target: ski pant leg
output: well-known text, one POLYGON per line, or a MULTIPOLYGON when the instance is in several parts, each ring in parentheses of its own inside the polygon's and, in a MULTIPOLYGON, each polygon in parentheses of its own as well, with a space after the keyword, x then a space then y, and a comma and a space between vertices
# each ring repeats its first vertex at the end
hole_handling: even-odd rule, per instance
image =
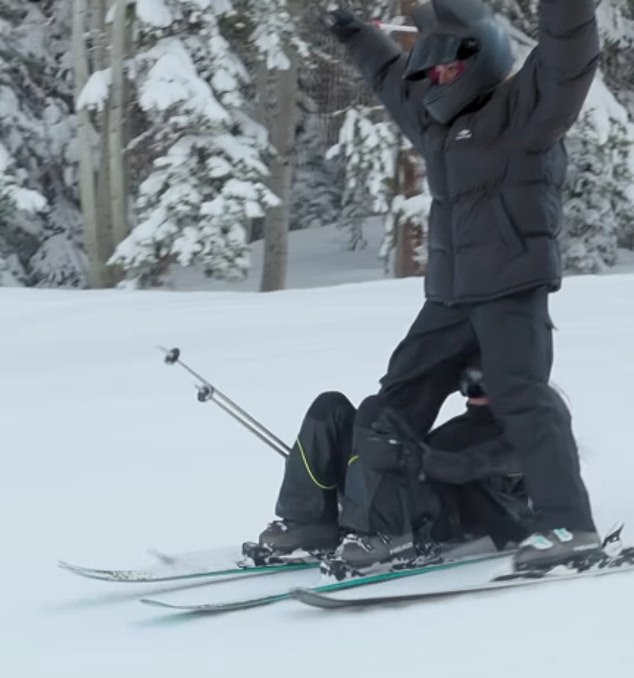
POLYGON ((468 357, 477 351, 477 341, 467 313, 462 309, 426 301, 404 339, 399 343, 390 358, 387 372, 382 378, 379 394, 386 403, 402 412, 419 435, 425 436, 433 424, 442 405, 448 395, 457 390, 458 380, 468 357))
POLYGON ((361 405, 355 421, 353 441, 354 462, 348 468, 341 521, 344 526, 357 532, 372 533, 403 534, 412 530, 412 522, 437 509, 436 495, 431 487, 418 481, 418 477, 402 467, 390 470, 368 462, 365 452, 369 443, 367 437, 377 419, 386 408, 394 409, 406 420, 413 431, 422 439, 433 423, 443 402, 450 393, 456 390, 460 373, 468 356, 478 348, 467 314, 462 311, 427 301, 405 337, 398 345, 390 359, 387 373, 382 379, 379 394, 366 399, 361 405))
POLYGON ((324 392, 315 399, 307 411, 290 454, 286 462, 285 471, 275 510, 277 515, 287 520, 300 523, 313 523, 336 522, 338 518, 338 495, 343 492, 347 465, 352 449, 352 432, 356 409, 343 394, 336 392, 324 392))
POLYGON ((373 534, 380 532, 393 535, 411 531, 412 501, 411 483, 417 481, 408 477, 400 467, 400 453, 395 450, 394 457, 380 462, 381 466, 380 470, 366 458, 366 451, 372 443, 372 425, 380 416, 385 406, 383 399, 379 396, 372 396, 365 399, 360 405, 355 421, 353 436, 353 453, 347 470, 341 524, 346 528, 357 532, 373 534))
POLYGON ((514 479, 498 477, 486 481, 476 482, 456 487, 457 496, 456 500, 459 507, 460 523, 464 532, 478 536, 489 535, 499 549, 511 542, 519 543, 531 533, 533 513, 530 508, 527 494, 523 489, 524 484, 523 479, 514 479))
POLYGON ((548 294, 544 288, 530 291, 475 306, 471 311, 472 324, 480 346, 484 379, 494 415, 502 425, 508 442, 521 454, 527 489, 533 502, 535 530, 563 527, 582 530, 594 530, 588 494, 581 477, 577 449, 571 427, 571 417, 562 399, 548 384, 552 363, 552 324, 548 312, 548 294))

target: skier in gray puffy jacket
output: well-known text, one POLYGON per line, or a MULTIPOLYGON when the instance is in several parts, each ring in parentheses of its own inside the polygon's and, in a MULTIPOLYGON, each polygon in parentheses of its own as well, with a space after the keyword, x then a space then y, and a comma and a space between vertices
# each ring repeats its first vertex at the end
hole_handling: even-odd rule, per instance
MULTIPOLYGON (((552 362, 552 324, 548 309, 548 295, 561 286, 562 268, 557 237, 561 223, 562 193, 567 163, 563 137, 579 114, 596 71, 599 49, 594 0, 540 0, 538 44, 515 74, 509 38, 505 30, 482 0, 435 0, 419 6, 412 15, 420 36, 408 55, 381 31, 343 8, 326 14, 327 27, 345 46, 347 54, 426 163, 427 180, 433 198, 429 215, 428 264, 425 282, 426 301, 410 329, 392 355, 378 395, 356 416, 359 421, 380 419, 390 428, 382 410, 396 411, 421 438, 425 436, 447 395, 453 390, 466 356, 479 350, 492 409, 508 441, 522 458, 527 489, 535 511, 532 534, 522 543, 514 562, 518 569, 549 566, 570 561, 600 546, 580 468, 568 410, 548 385, 552 362)), ((358 435, 359 462, 354 483, 363 501, 346 501, 342 519, 359 537, 343 543, 338 556, 360 566, 390 559, 412 541, 411 526, 394 508, 400 501, 396 488, 390 493, 379 469, 367 462, 361 435, 373 426, 361 426, 358 435), (394 517, 376 530, 376 515, 394 517)))

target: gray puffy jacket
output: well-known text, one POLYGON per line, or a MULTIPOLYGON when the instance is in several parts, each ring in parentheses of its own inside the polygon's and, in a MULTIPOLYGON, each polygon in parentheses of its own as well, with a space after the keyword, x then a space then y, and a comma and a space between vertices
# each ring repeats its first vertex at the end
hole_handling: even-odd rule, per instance
POLYGON ((366 25, 344 42, 350 57, 402 130, 425 160, 428 180, 433 199, 429 216, 428 265, 424 289, 429 300, 450 304, 484 301, 543 285, 554 291, 561 286, 562 266, 557 236, 561 225, 562 190, 568 161, 562 138, 579 115, 598 65, 599 45, 593 0, 541 0, 539 10, 539 42, 519 71, 497 87, 481 105, 458 116, 450 125, 440 125, 429 116, 422 105, 422 94, 429 81, 406 82, 402 78, 407 58, 398 45, 373 26, 366 25))

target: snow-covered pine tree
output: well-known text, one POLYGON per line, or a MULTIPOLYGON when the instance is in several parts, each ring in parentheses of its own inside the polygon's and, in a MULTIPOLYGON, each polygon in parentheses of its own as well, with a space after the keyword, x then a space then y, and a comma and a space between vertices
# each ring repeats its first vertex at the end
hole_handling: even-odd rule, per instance
MULTIPOLYGON (((300 130, 319 130, 321 138, 305 134, 298 140, 307 146, 300 150, 302 159, 296 181, 295 199, 297 206, 294 211, 298 225, 334 222, 347 232, 348 247, 354 248, 364 244, 362 231, 363 223, 369 216, 380 214, 386 217, 386 238, 379 256, 387 262, 396 243, 397 226, 410 212, 404 207, 411 204, 412 186, 407 186, 408 197, 395 195, 403 188, 399 181, 406 174, 396 169, 397 163, 402 167, 402 139, 381 106, 354 69, 346 62, 343 51, 333 39, 327 37, 322 26, 306 38, 311 44, 312 73, 302 81, 304 95, 309 103, 300 130), (324 157, 323 144, 332 144, 333 129, 339 137, 324 157), (312 182, 305 179, 304 167, 311 172, 312 182), (332 176, 339 178, 333 185, 332 176), (329 191, 326 181, 331 183, 329 191)), ((350 2, 349 7, 364 19, 379 18, 392 22, 408 21, 402 14, 407 4, 396 0, 386 0, 382 2, 350 2)), ((416 215, 416 219, 408 221, 410 228, 425 221, 425 215, 416 215)), ((407 179, 415 186, 414 192, 418 191, 420 177, 407 179)), ((333 3, 323 2, 320 11, 325 9, 333 3)))
MULTIPOLYGON (((348 244, 353 247, 362 242, 359 229, 363 220, 373 210, 367 203, 355 205, 351 189, 361 194, 362 186, 346 187, 346 177, 351 178, 356 170, 352 168, 346 169, 348 157, 343 147, 347 143, 340 138, 340 129, 346 124, 347 110, 354 110, 350 115, 364 115, 362 111, 372 111, 367 124, 371 126, 387 119, 380 110, 373 110, 377 103, 354 69, 347 64, 336 40, 328 34, 318 16, 337 4, 326 0, 322 0, 310 6, 298 22, 301 38, 311 47, 300 72, 301 110, 297 141, 298 164, 293 187, 292 228, 296 229, 328 225, 336 223, 349 231, 348 244), (328 151, 335 144, 335 150, 328 151)), ((385 19, 393 19, 396 3, 391 0, 378 0, 371 3, 352 0, 346 6, 363 18, 381 17, 385 19)), ((393 182, 393 174, 388 181, 393 182)))
POLYGON ((343 119, 341 111, 352 105, 365 103, 370 100, 356 73, 340 62, 341 52, 335 40, 324 28, 316 17, 298 21, 300 35, 310 46, 308 57, 303 61, 299 70, 299 111, 296 141, 296 168, 292 189, 291 218, 291 229, 311 228, 334 224, 339 218, 343 187, 342 178, 345 172, 345 158, 341 154, 326 160, 327 150, 336 142, 343 119))
POLYGON ((138 106, 147 119, 148 128, 130 144, 131 153, 144 153, 144 162, 141 171, 145 176, 139 186, 135 206, 138 223, 128 238, 119 245, 110 262, 120 265, 139 285, 158 285, 171 262, 187 266, 200 263, 208 276, 227 279, 244 277, 249 267, 247 227, 250 220, 262 216, 266 208, 277 200, 262 180, 268 172, 261 155, 267 147, 266 131, 249 116, 243 87, 249 78, 244 66, 222 34, 220 22, 234 11, 230 0, 137 0, 138 44, 132 72, 138 106))
POLYGON ((631 183, 630 158, 632 146, 630 132, 623 123, 613 118, 609 118, 607 130, 597 123, 592 109, 586 109, 569 135, 567 144, 569 152, 574 161, 569 168, 565 191, 564 214, 564 225, 561 236, 563 257, 566 270, 576 273, 599 273, 616 263, 619 237, 626 225, 632 226, 631 200, 626 191, 631 183))
POLYGON ((269 133, 270 147, 267 162, 271 174, 266 183, 279 200, 278 204, 269 206, 263 220, 264 252, 260 285, 261 292, 285 288, 288 256, 288 236, 292 199, 292 188, 296 159, 295 144, 299 111, 299 90, 298 77, 301 64, 307 55, 306 45, 298 36, 297 23, 304 8, 302 0, 270 0, 265 4, 258 0, 238 0, 235 6, 241 9, 240 16, 248 27, 248 38, 242 49, 246 54, 254 75, 252 79, 256 105, 255 118, 266 127, 269 133))
POLYGON ((607 82, 617 99, 628 108, 630 116, 634 118, 634 71, 632 67, 632 62, 634 46, 634 2, 630 0, 604 0, 598 8, 598 15, 603 43, 601 67, 607 82))
MULTIPOLYGON (((328 123, 326 117, 320 113, 318 106, 309 91, 309 85, 300 77, 300 86, 301 94, 299 107, 300 113, 296 141, 297 154, 296 167, 292 188, 290 230, 313 228, 336 223, 339 216, 339 206, 341 198, 341 184, 338 180, 343 163, 337 159, 326 162, 324 151, 327 144, 327 131, 328 123)), ((308 77, 314 73, 317 77, 317 68, 308 77)))
POLYGON ((18 285, 24 282, 25 272, 17 254, 13 250, 12 239, 19 237, 19 233, 10 226, 18 226, 20 222, 20 217, 45 211, 47 207, 46 199, 38 192, 24 187, 26 180, 24 173, 17 170, 11 156, 5 147, 0 143, 0 224, 5 225, 0 231, 0 285, 18 285))
POLYGON ((67 64, 69 13, 67 3, 26 4, 18 0, 5 0, 0 6, 0 132, 4 194, 0 219, 0 264, 5 272, 0 283, 49 286, 78 286, 84 283, 85 262, 80 250, 81 232, 77 197, 75 193, 76 175, 73 135, 74 119, 70 113, 71 87, 67 64))
POLYGON ((325 159, 329 160, 340 154, 345 160, 343 191, 337 225, 348 232, 348 248, 353 249, 366 245, 363 235, 363 223, 369 216, 389 213, 394 193, 394 181, 399 143, 399 137, 392 123, 385 120, 381 110, 375 107, 361 106, 352 106, 345 112, 337 143, 328 152, 325 159))
POLYGON ((612 152, 612 169, 615 185, 611 198, 613 216, 617 224, 618 245, 634 251, 634 124, 630 122, 623 122, 613 119, 607 143, 612 152))

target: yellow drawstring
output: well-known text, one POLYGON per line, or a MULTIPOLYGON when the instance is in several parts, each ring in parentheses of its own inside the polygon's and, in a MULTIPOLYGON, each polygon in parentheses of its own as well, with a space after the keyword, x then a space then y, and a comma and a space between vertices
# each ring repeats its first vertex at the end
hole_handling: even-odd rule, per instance
POLYGON ((298 437, 297 442, 301 457, 307 472, 312 481, 322 490, 331 490, 336 489, 336 485, 328 486, 321 483, 317 480, 310 467, 308 463, 307 458, 302 445, 298 437))

